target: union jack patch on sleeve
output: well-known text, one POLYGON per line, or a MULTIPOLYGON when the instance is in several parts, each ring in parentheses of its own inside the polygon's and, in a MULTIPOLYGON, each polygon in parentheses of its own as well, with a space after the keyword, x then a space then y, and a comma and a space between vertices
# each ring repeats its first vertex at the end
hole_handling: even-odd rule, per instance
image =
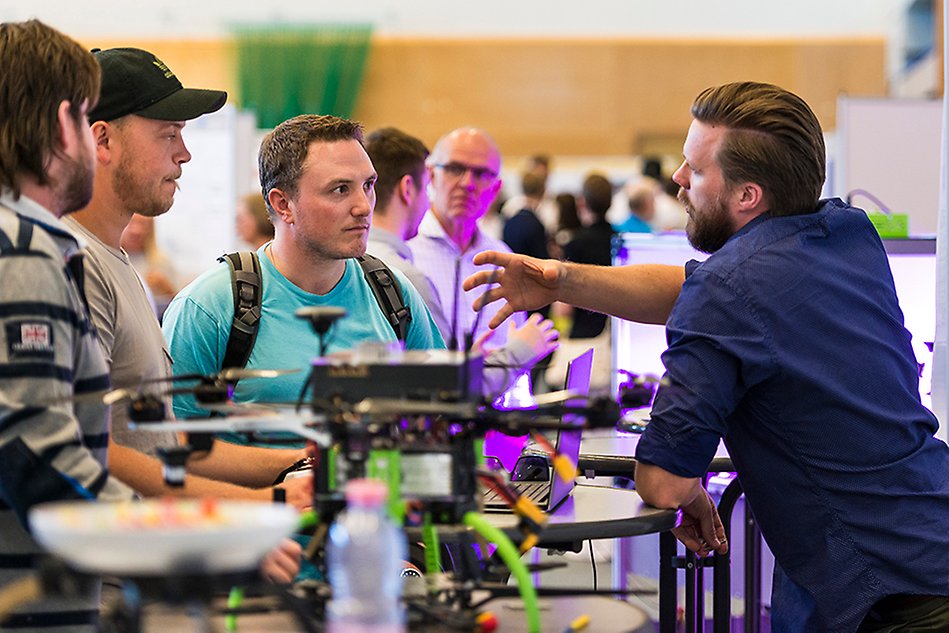
POLYGON ((6 324, 6 335, 8 347, 8 356, 11 360, 29 358, 52 360, 54 356, 53 328, 50 322, 37 320, 10 322, 6 324))

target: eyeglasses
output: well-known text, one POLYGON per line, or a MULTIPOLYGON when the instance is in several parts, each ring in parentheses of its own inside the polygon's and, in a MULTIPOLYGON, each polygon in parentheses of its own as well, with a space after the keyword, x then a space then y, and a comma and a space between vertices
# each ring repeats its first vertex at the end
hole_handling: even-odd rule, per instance
POLYGON ((441 169, 447 176, 453 180, 457 180, 462 178, 466 172, 470 172, 473 180, 479 186, 486 186, 494 182, 498 178, 498 173, 486 167, 479 167, 467 165, 459 162, 450 162, 433 165, 437 168, 441 169))

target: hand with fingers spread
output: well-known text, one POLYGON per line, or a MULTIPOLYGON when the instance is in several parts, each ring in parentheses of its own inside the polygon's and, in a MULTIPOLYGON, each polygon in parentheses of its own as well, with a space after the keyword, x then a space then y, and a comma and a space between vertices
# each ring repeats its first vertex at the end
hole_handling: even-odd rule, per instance
POLYGON ((544 260, 516 254, 493 251, 486 251, 475 255, 473 262, 478 265, 489 264, 499 267, 492 271, 482 271, 468 277, 462 285, 466 291, 484 285, 489 285, 488 289, 474 302, 474 309, 478 310, 485 305, 501 299, 506 300, 505 304, 490 321, 490 328, 496 328, 515 311, 528 310, 536 310, 557 300, 564 273, 564 264, 556 260, 544 260))
POLYGON ((672 530, 677 539, 689 549, 701 557, 709 556, 713 551, 720 554, 727 554, 728 546, 723 525, 714 502, 705 489, 701 488, 699 493, 689 504, 682 506, 683 519, 679 527, 672 530))

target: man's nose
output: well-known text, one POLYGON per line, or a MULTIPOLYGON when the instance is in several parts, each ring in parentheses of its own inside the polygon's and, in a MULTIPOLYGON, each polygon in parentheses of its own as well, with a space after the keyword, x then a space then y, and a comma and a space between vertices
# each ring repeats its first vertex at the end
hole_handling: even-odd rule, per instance
POLYGON ((466 188, 470 189, 474 189, 477 184, 476 178, 473 170, 467 167, 462 175, 460 182, 466 188))
POLYGON ((192 155, 186 146, 182 139, 179 151, 177 153, 177 161, 179 165, 191 161, 192 155))
POLYGON ((374 194, 371 192, 363 192, 359 197, 357 202, 354 206, 353 211, 354 215, 361 216, 366 216, 372 213, 374 205, 374 194))

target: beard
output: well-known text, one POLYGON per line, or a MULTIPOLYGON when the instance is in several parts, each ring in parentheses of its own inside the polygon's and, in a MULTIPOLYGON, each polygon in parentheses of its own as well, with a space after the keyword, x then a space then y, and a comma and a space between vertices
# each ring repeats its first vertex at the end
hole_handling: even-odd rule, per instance
POLYGON ((68 159, 67 164, 67 170, 64 176, 64 184, 61 201, 61 206, 63 215, 83 209, 87 206, 93 195, 94 169, 95 169, 94 156, 87 159, 68 159))
POLYGON ((149 180, 137 176, 132 167, 133 158, 128 154, 124 154, 115 169, 113 180, 113 187, 116 194, 127 210, 148 217, 156 217, 165 213, 170 209, 174 201, 173 196, 166 199, 162 197, 161 193, 158 189, 163 182, 154 187, 154 175, 150 175, 149 180))
POLYGON ((733 223, 724 200, 724 196, 717 196, 708 206, 698 209, 693 205, 684 189, 680 189, 677 198, 685 207, 689 217, 686 229, 687 238, 692 246, 697 250, 710 254, 720 249, 734 233, 733 223))

